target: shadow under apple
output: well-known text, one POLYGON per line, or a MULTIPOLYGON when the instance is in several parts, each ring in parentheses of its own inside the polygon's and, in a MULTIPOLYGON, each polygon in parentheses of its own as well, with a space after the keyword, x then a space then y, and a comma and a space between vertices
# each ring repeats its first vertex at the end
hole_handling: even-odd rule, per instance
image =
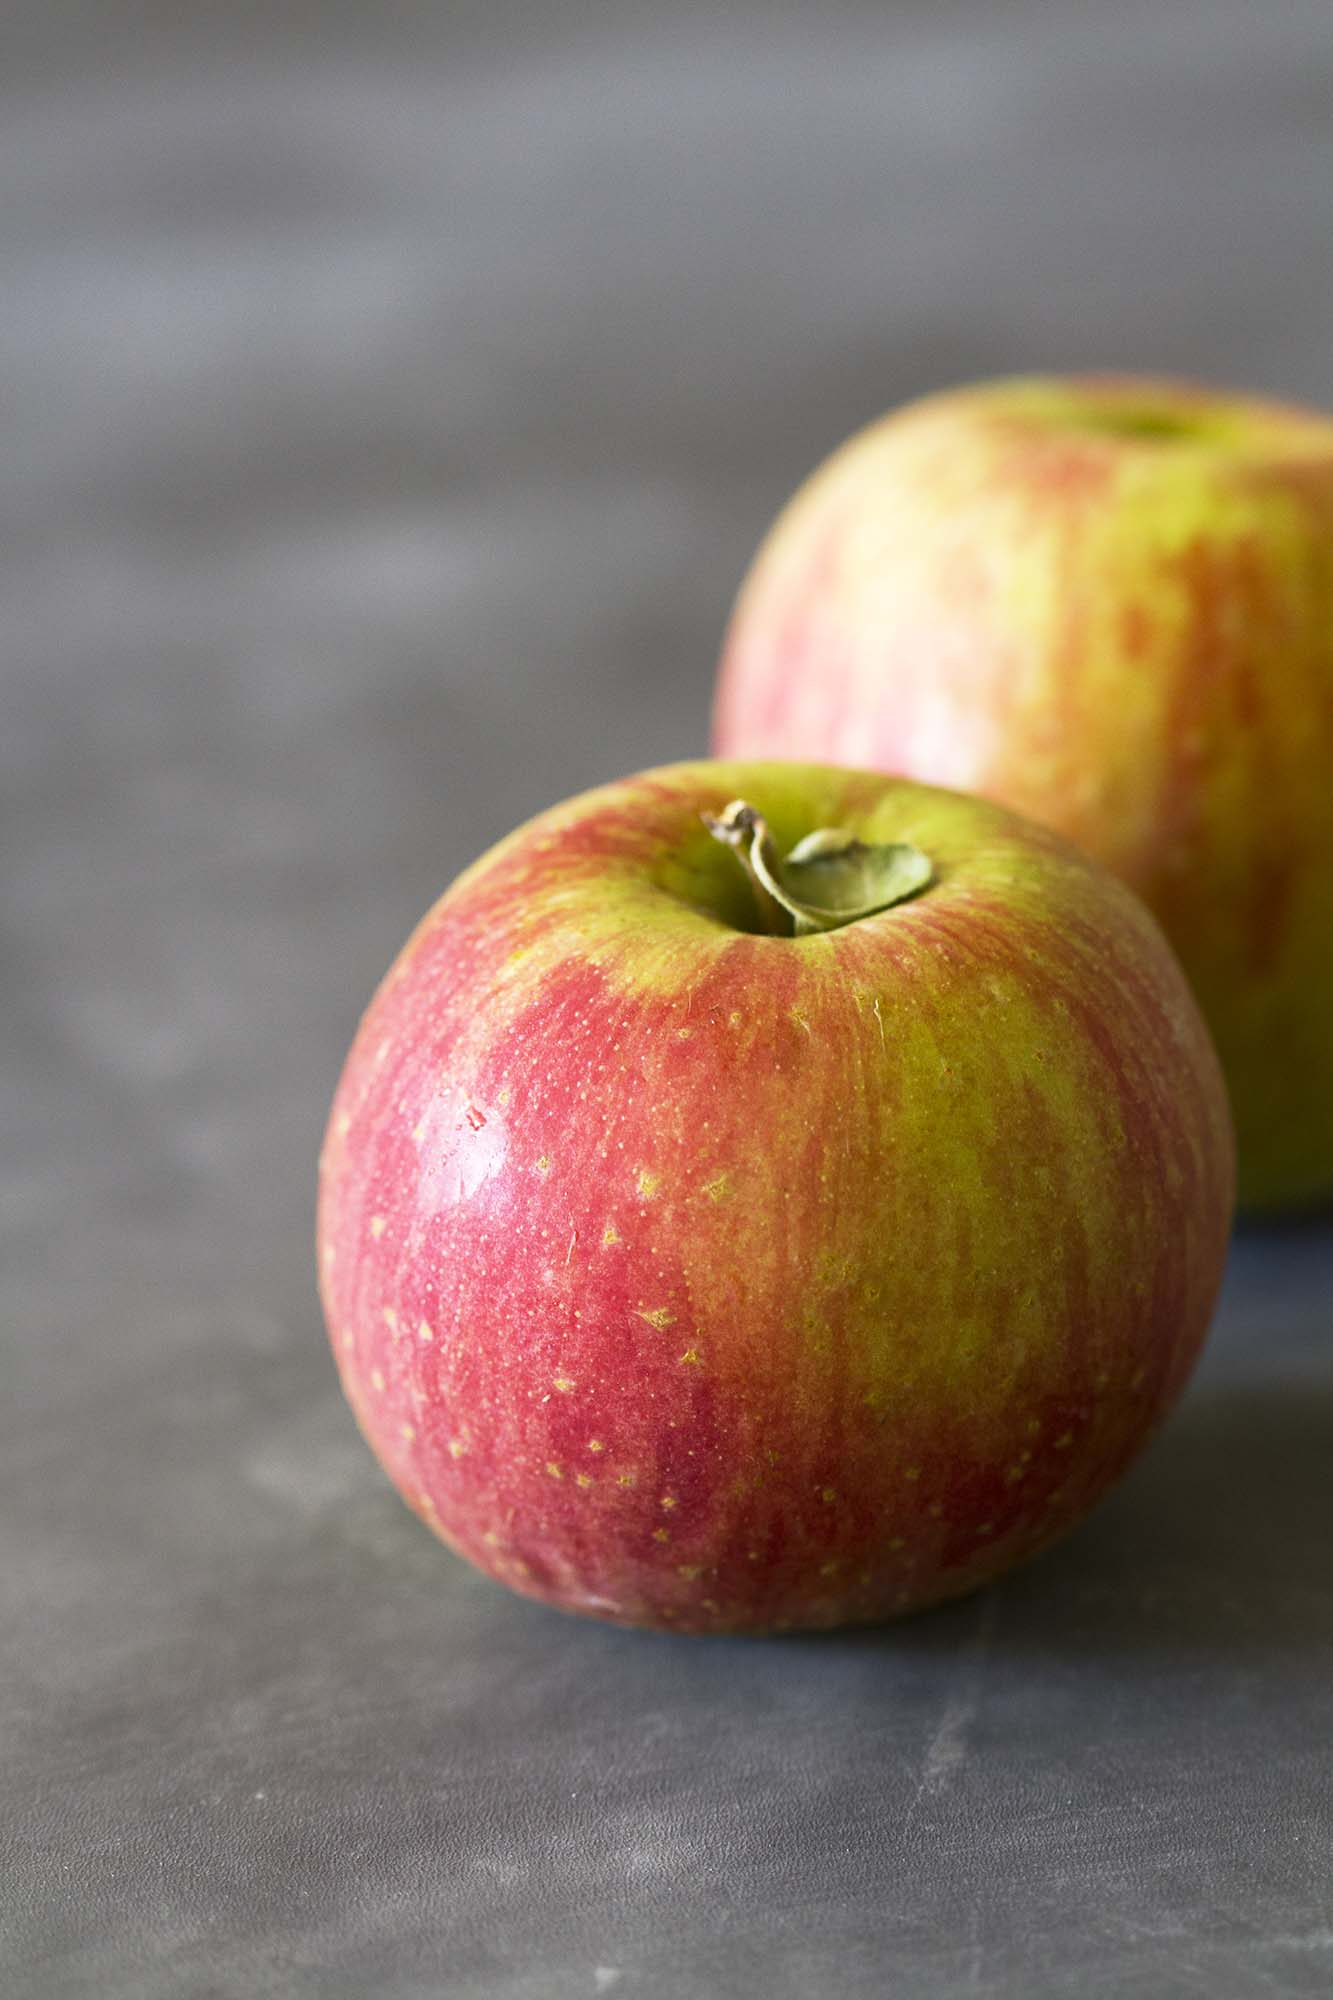
MULTIPOLYGON (((1152 1659, 1168 1654, 1251 1661, 1333 1650, 1333 1380, 1306 1380, 1197 1386, 1123 1485, 1081 1528, 1044 1556, 990 1587, 993 1650, 1002 1657, 1030 1653, 1048 1660, 1088 1653, 1152 1659)), ((886 1648, 896 1653, 953 1655, 978 1624, 976 1597, 897 1624, 822 1642, 886 1648)))

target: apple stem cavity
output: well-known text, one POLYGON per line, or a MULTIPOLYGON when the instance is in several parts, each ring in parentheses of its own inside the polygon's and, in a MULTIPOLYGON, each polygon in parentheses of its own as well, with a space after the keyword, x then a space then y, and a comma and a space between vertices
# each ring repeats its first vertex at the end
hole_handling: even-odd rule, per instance
POLYGON ((823 829, 807 835, 781 860, 764 817, 745 801, 736 799, 718 816, 700 815, 711 834, 734 851, 750 881, 763 934, 794 938, 828 931, 883 911, 921 892, 933 879, 933 864, 923 851, 908 842, 869 844, 840 829, 823 829))

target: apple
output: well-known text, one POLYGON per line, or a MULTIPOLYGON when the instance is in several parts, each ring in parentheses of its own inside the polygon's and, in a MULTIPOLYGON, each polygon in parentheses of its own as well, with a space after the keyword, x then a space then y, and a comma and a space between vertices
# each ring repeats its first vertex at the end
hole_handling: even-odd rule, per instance
POLYGON ((1310 411, 1152 379, 1015 379, 938 395, 894 414, 853 438, 818 471, 779 517, 741 590, 724 652, 712 740, 719 755, 825 758, 982 793, 1065 833, 1127 881, 1156 913, 1190 977, 1224 1063, 1238 1127, 1241 1202, 1256 1209, 1314 1203, 1333 1194, 1333 420, 1310 411))
POLYGON ((1129 891, 1062 840, 989 803, 878 775, 817 767, 699 762, 634 776, 545 811, 462 874, 413 934, 368 1008, 339 1082, 322 1155, 318 1225, 322 1298, 344 1388, 369 1442, 408 1504, 454 1549, 519 1592, 616 1621, 681 1630, 775 1630, 877 1619, 974 1588, 1077 1522, 1125 1469, 1179 1393, 1204 1338, 1222 1271, 1233 1193, 1233 1144, 1224 1088, 1206 1028, 1160 930, 1129 891))

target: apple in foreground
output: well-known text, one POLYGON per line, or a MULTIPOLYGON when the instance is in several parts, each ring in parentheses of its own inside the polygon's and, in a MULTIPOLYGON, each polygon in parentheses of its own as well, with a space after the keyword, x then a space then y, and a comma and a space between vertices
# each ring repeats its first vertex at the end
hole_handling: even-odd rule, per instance
POLYGON ((1233 1194, 1233 1147, 1226 1097, 1207 1030, 1159 928, 1130 892, 1060 839, 991 804, 880 776, 819 767, 702 763, 650 771, 558 805, 516 832, 460 876, 412 936, 365 1015, 338 1087, 322 1155, 318 1229, 323 1303, 344 1386, 366 1436, 408 1504, 454 1549, 513 1588, 572 1611, 674 1630, 779 1630, 877 1619, 971 1589, 1060 1536, 1117 1480, 1181 1390, 1207 1329, 1223 1266, 1233 1194))
POLYGON ((1309 1204, 1333 1195, 1333 420, 1312 412, 1160 381, 1110 377, 1003 381, 930 397, 870 427, 832 456, 779 516, 740 593, 724 654, 712 739, 719 755, 828 758, 985 794, 1068 835, 1130 883, 1159 917, 1190 978, 1223 1060, 1238 1127, 1241 1202, 1254 1208, 1309 1204))

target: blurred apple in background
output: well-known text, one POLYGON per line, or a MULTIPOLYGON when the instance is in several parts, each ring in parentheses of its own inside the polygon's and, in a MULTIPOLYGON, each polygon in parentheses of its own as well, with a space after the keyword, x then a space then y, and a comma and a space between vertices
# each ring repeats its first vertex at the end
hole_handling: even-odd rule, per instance
POLYGON ((339 1083, 320 1168, 321 1294, 344 1385, 368 1439, 409 1504, 457 1551, 512 1587, 568 1609, 675 1630, 777 1630, 878 1618, 969 1589, 1050 1542, 1081 1518, 1135 1456, 1184 1383, 1206 1331, 1222 1271, 1233 1190, 1232 1140, 1223 1084, 1204 1024, 1156 924, 1124 887, 1061 840, 990 804, 883 777, 807 766, 696 764, 653 771, 572 800, 523 827, 460 877, 414 934, 369 1007, 339 1083))
POLYGON ((1257 1207, 1307 1203, 1333 1195, 1333 421, 1313 412, 1162 381, 1109 378, 1017 380, 957 390, 904 409, 851 440, 818 471, 779 518, 741 591, 726 646, 715 714, 714 747, 720 755, 816 757, 913 776, 996 798, 1068 835, 1130 883, 1158 915, 1184 963, 1219 1047, 1237 1118, 1242 1202, 1257 1207))

